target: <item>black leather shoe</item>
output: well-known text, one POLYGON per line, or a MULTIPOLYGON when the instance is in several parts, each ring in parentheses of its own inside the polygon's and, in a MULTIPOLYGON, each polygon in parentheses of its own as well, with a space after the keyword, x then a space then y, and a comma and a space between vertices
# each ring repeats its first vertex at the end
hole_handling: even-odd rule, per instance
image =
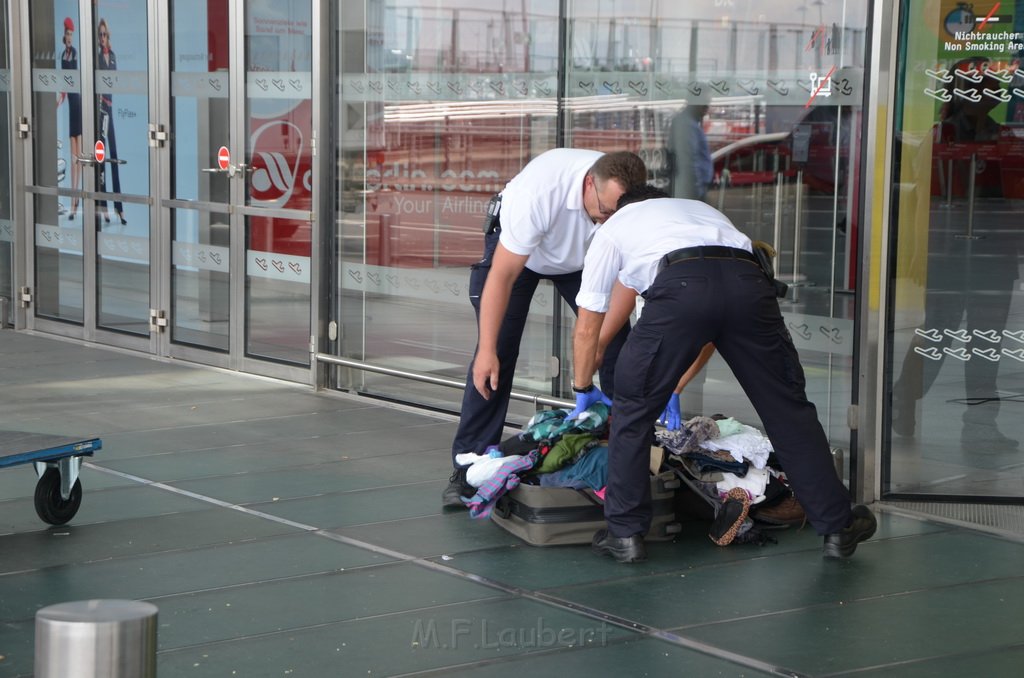
POLYGON ((824 539, 823 556, 827 558, 848 558, 853 555, 859 543, 868 539, 875 533, 877 526, 877 521, 870 509, 863 505, 855 505, 852 510, 853 518, 851 524, 839 532, 826 535, 824 539))
POLYGON ((446 509, 463 509, 467 508, 466 504, 462 501, 462 497, 472 497, 477 490, 466 481, 466 468, 456 468, 449 479, 449 483, 443 492, 442 497, 442 507, 446 509))
POLYGON ((638 534, 624 538, 616 537, 610 534, 607 529, 597 530, 592 540, 592 552, 601 555, 609 555, 619 562, 628 563, 644 561, 647 557, 645 544, 642 535, 638 534))

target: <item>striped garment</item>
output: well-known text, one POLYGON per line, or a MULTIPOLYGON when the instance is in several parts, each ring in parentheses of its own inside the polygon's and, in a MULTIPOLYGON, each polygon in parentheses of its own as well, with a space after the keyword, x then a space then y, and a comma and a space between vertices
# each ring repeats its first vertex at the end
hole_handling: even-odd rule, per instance
POLYGON ((534 450, 520 458, 510 458, 508 462, 502 465, 494 475, 478 488, 476 493, 472 498, 462 498, 470 510, 471 518, 485 519, 489 518, 497 499, 505 493, 514 489, 520 484, 519 472, 530 471, 537 463, 540 457, 540 450, 534 450))

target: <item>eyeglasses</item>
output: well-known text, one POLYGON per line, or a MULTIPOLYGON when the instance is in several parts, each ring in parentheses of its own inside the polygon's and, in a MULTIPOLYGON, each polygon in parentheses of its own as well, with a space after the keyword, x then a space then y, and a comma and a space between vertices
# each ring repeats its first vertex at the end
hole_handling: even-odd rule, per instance
POLYGON ((597 184, 597 180, 592 178, 595 196, 600 214, 605 217, 609 217, 614 214, 616 210, 613 208, 606 208, 602 203, 600 196, 600 191, 597 184))
POLYGON ((101 38, 105 38, 108 37, 108 33, 105 31, 100 31, 99 33, 99 37, 101 38))

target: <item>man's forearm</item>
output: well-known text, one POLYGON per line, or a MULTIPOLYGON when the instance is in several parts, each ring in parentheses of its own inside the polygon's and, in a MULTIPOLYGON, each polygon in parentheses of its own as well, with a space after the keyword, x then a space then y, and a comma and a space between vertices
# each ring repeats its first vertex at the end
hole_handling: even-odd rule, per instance
POLYGON ((514 255, 507 251, 502 245, 498 244, 492 259, 491 268, 481 294, 478 330, 478 351, 496 353, 498 337, 508 306, 513 286, 523 268, 528 256, 514 255))
POLYGON ((609 308, 603 319, 599 336, 598 351, 601 355, 607 346, 627 322, 636 305, 636 299, 637 293, 633 290, 624 286, 617 280, 612 291, 609 308))
POLYGON ((579 388, 591 384, 596 370, 598 342, 602 323, 604 318, 604 313, 598 313, 580 308, 574 332, 573 344, 574 354, 574 371, 573 384, 579 388))
POLYGON ((715 351, 715 346, 711 343, 707 343, 701 350, 698 356, 681 378, 674 390, 675 394, 680 394, 688 383, 702 370, 709 361, 715 351))
POLYGON ((489 278, 481 295, 478 335, 478 350, 496 353, 498 335, 508 306, 511 290, 511 284, 502 279, 493 279, 489 278))

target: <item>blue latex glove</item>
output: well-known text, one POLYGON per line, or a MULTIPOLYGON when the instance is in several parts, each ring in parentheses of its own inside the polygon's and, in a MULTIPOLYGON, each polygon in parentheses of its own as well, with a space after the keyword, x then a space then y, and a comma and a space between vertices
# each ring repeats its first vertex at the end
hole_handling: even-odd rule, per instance
POLYGON ((658 422, 665 426, 668 430, 673 431, 680 429, 681 425, 681 419, 679 394, 673 393, 658 421, 658 422))
POLYGON ((600 389, 595 386, 592 390, 586 393, 576 393, 576 404, 575 409, 565 418, 569 420, 578 418, 582 413, 592 405, 598 402, 602 402, 611 407, 612 402, 600 389))

